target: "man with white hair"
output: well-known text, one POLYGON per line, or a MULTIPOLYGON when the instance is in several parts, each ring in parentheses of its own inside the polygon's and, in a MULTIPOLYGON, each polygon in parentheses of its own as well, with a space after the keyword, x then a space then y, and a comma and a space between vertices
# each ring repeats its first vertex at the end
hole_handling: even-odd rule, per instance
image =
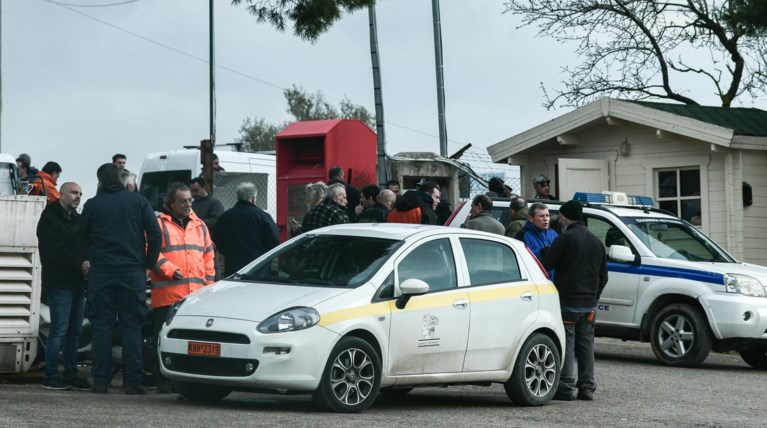
POLYGON ((337 224, 350 223, 349 218, 346 212, 347 201, 346 186, 342 183, 335 183, 328 187, 325 198, 322 202, 311 208, 305 215, 302 224, 302 233, 312 230, 331 225, 337 224))
POLYGON ((233 207, 222 214, 215 227, 216 244, 224 259, 224 276, 228 276, 236 272, 249 263, 279 244, 279 239, 277 227, 270 215, 256 205, 257 191, 253 183, 244 182, 237 186, 237 202, 233 207))

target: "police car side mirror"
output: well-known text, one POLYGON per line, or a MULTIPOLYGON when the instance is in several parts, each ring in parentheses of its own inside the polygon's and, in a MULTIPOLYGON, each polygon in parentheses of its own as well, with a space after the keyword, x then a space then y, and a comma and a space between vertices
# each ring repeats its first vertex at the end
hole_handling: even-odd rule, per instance
POLYGON ((429 285, 422 280, 411 278, 402 282, 399 287, 402 294, 396 301, 396 307, 403 310, 410 298, 410 297, 424 294, 429 291, 429 285))
POLYGON ((618 245, 613 245, 609 247, 608 254, 608 258, 613 261, 629 263, 635 263, 637 257, 633 254, 631 250, 628 246, 618 245))

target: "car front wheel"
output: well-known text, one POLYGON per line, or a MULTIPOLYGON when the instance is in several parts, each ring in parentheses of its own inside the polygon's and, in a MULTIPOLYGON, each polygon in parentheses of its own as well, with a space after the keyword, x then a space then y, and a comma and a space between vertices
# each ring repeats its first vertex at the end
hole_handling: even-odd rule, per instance
POLYGON ((191 401, 202 402, 209 402, 218 401, 226 397, 231 393, 231 389, 215 385, 178 381, 171 381, 174 389, 178 393, 191 401))
POLYGON ((360 338, 352 337, 344 337, 336 345, 330 354, 318 388, 313 395, 315 401, 323 410, 342 413, 356 413, 367 409, 375 400, 378 394, 381 377, 381 367, 380 358, 370 344, 360 338))
POLYGON ((534 333, 525 342, 515 363, 511 377, 504 385, 507 394, 514 403, 529 406, 539 406, 547 403, 553 398, 558 385, 560 374, 560 354, 551 338, 543 334, 534 333))
POLYGON ((705 317, 700 310, 688 304, 671 304, 661 309, 654 318, 651 331, 651 343, 654 354, 663 363, 672 366, 683 366, 692 367, 699 366, 707 358, 712 346, 712 336, 705 317))
POLYGON ((767 370, 767 348, 756 348, 748 350, 742 351, 741 350, 740 354, 743 360, 752 367, 756 369, 763 370, 767 370))

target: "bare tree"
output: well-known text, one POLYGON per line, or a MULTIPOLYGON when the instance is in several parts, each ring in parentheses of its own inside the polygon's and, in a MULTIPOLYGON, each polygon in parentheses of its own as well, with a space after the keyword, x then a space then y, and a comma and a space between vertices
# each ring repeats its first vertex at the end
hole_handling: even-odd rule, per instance
POLYGON ((545 107, 582 105, 606 95, 635 99, 661 98, 688 104, 700 104, 690 92, 692 82, 705 81, 721 101, 721 105, 727 107, 738 97, 746 93, 753 98, 764 95, 767 87, 765 32, 754 32, 726 17, 732 17, 730 0, 508 0, 505 4, 507 12, 523 15, 523 25, 537 25, 540 35, 551 36, 557 40, 578 42, 576 53, 583 62, 573 68, 566 66, 561 68, 567 76, 563 88, 550 95, 546 91, 545 107))

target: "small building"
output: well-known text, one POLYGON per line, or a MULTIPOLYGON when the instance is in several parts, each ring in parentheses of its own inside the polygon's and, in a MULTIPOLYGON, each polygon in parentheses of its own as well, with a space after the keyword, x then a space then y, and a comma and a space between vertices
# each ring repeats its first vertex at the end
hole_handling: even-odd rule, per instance
POLYGON ((524 195, 533 194, 532 179, 539 174, 547 175, 551 180, 552 192, 563 200, 571 199, 575 191, 599 192, 605 190, 652 196, 656 207, 665 209, 696 225, 738 259, 767 266, 767 138, 767 111, 751 108, 722 108, 603 98, 490 146, 488 152, 493 161, 519 165, 524 195))

